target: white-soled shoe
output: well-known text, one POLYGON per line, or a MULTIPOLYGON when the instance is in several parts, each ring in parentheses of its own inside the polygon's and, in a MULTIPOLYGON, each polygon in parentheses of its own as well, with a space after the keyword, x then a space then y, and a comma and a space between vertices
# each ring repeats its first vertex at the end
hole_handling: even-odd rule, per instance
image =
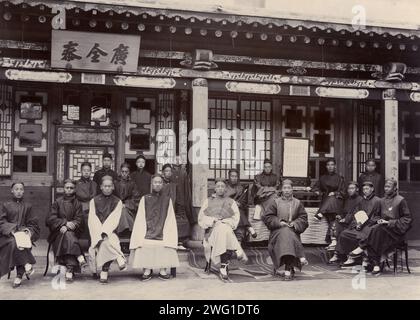
POLYGON ((100 276, 100 283, 104 284, 108 283, 108 272, 105 271, 101 271, 100 276))
POLYGON ((20 287, 22 282, 22 278, 18 277, 17 276, 14 280, 12 287, 15 288, 16 288, 20 287))

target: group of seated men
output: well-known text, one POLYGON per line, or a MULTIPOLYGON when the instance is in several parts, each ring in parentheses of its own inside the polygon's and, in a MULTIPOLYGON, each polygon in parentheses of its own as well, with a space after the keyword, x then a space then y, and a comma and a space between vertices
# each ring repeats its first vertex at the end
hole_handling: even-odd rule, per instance
MULTIPOLYGON (((48 241, 53 250, 56 263, 65 267, 65 279, 71 283, 74 279, 74 274, 80 272, 83 267, 89 265, 93 275, 102 283, 107 283, 110 266, 115 261, 121 271, 129 264, 135 269, 142 269, 141 281, 147 281, 153 277, 153 270, 159 270, 158 277, 163 280, 170 279, 169 269, 179 266, 177 251, 179 243, 188 238, 194 221, 192 212, 190 188, 185 168, 168 164, 163 166, 161 174, 152 175, 145 170, 146 160, 141 154, 136 160, 137 169, 130 174, 130 166, 124 163, 118 176, 111 168, 112 156, 106 153, 103 158, 103 168, 97 171, 91 180, 92 166, 87 162, 81 165, 82 177, 76 182, 69 180, 64 181, 64 194, 52 204, 46 223, 50 231, 48 241), (121 236, 128 236, 130 253, 128 261, 121 249, 120 240, 121 236), (80 241, 84 234, 89 238, 89 260, 85 258, 80 241)), ((274 275, 282 277, 286 281, 295 279, 295 269, 308 264, 299 235, 308 228, 308 216, 302 202, 293 196, 293 182, 288 179, 281 180, 272 171, 272 163, 266 159, 263 172, 255 177, 254 183, 249 187, 242 186, 239 181, 239 172, 235 169, 230 170, 228 180, 216 179, 214 193, 206 199, 202 205, 197 218, 198 225, 205 230, 203 244, 208 270, 212 263, 219 266, 219 276, 224 281, 229 281, 229 261, 235 257, 244 261, 248 259, 240 243, 248 236, 258 236, 249 221, 248 208, 251 203, 260 208, 262 220, 270 232, 268 250, 273 262, 274 275)), ((330 244, 327 249, 335 252, 329 263, 343 262, 343 266, 351 266, 362 260, 365 267, 372 265, 372 274, 379 274, 382 259, 402 241, 411 224, 412 219, 405 199, 397 194, 397 182, 391 179, 383 180, 376 171, 375 162, 369 159, 366 164, 367 171, 361 175, 358 182, 344 182, 344 178, 336 173, 336 162, 332 158, 326 165, 327 171, 311 189, 323 197, 315 219, 327 218, 328 226, 327 240, 330 244), (381 192, 385 194, 383 198, 378 198, 381 192)), ((25 274, 28 279, 33 274, 35 261, 25 237, 34 243, 39 237, 39 224, 30 204, 23 200, 24 184, 16 181, 11 187, 12 199, 2 204, 0 211, 0 278, 16 267, 16 276, 12 287, 19 287, 25 274)))

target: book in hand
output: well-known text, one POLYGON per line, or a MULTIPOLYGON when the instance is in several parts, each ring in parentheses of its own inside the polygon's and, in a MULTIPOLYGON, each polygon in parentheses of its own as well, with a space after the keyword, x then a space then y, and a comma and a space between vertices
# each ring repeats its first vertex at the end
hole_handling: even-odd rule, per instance
POLYGON ((29 232, 23 231, 17 231, 19 232, 15 232, 13 235, 15 238, 16 244, 19 249, 28 249, 32 247, 32 244, 29 232))
POLYGON ((359 211, 355 213, 354 217, 357 223, 358 224, 363 225, 369 218, 366 212, 364 211, 359 211))

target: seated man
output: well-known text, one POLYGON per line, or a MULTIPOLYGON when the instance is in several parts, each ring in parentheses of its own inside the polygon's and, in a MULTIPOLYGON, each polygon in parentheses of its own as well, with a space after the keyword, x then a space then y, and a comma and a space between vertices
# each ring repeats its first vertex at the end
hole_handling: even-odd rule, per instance
POLYGON ((262 173, 255 176, 253 185, 251 191, 251 195, 250 200, 255 204, 254 219, 259 220, 264 215, 265 205, 270 202, 268 200, 275 196, 276 198, 280 182, 280 181, 277 175, 273 173, 273 168, 271 160, 265 158, 264 163, 264 168, 262 173))
POLYGON ((31 205, 23 201, 24 191, 24 184, 19 181, 11 185, 11 191, 13 199, 2 204, 0 208, 0 279, 3 275, 7 274, 16 267, 16 277, 12 286, 15 288, 20 287, 24 273, 28 277, 34 273, 33 265, 36 262, 31 252, 31 242, 35 242, 39 237, 40 231, 37 218, 32 209, 31 205), (21 247, 22 243, 16 239, 25 238, 28 240, 24 247, 21 247), (22 232, 25 233, 21 238, 22 232))
POLYGON ((64 196, 57 199, 51 206, 50 214, 46 220, 46 224, 50 231, 48 241, 52 246, 56 261, 60 265, 66 267, 65 280, 69 282, 73 281, 74 272, 81 272, 80 267, 87 265, 79 242, 79 238, 83 221, 82 206, 75 196, 75 183, 71 180, 64 181, 64 196))
MULTIPOLYGON (((344 230, 348 228, 354 217, 354 213, 356 212, 360 202, 362 198, 359 193, 358 183, 354 181, 350 181, 347 185, 347 195, 345 199, 344 206, 343 210, 341 215, 336 215, 336 220, 333 226, 333 235, 335 239, 338 239, 340 235, 344 230)), ((329 262, 334 263, 339 261, 337 254, 335 253, 329 262)), ((335 242, 334 247, 334 252, 335 250, 336 244, 335 242)))
POLYGON ((282 196, 275 199, 271 199, 267 206, 263 220, 270 232, 268 247, 269 252, 275 268, 275 275, 284 275, 284 281, 293 280, 295 271, 294 270, 295 267, 301 268, 303 262, 307 264, 304 254, 304 250, 299 235, 305 231, 308 226, 308 219, 307 214, 300 200, 293 197, 292 181, 287 179, 282 182, 282 196), (286 265, 284 274, 279 270, 282 265, 286 265))
POLYGON ((118 233, 120 236, 129 235, 133 228, 134 221, 138 208, 138 204, 140 200, 138 191, 135 182, 131 179, 130 174, 130 167, 128 163, 123 163, 120 168, 121 168, 120 175, 118 179, 115 183, 115 195, 122 201, 123 205, 121 216, 120 223, 118 227, 118 233))
POLYGON ((345 188, 344 177, 343 177, 337 173, 337 167, 335 158, 327 159, 326 165, 327 173, 321 176, 317 182, 314 185, 312 189, 316 194, 322 196, 320 206, 315 216, 316 219, 321 220, 325 215, 328 225, 326 240, 330 245, 326 250, 331 250, 335 249, 336 240, 332 232, 336 216, 342 214, 343 204, 343 200, 345 192, 345 188))
POLYGON ((221 264, 219 272, 220 278, 224 281, 229 281, 228 266, 232 255, 236 252, 238 259, 243 260, 247 259, 234 233, 239 222, 240 216, 239 209, 235 201, 226 196, 226 182, 222 179, 216 179, 215 191, 215 195, 205 200, 201 207, 198 217, 198 225, 206 231, 204 237, 203 243, 207 264, 207 268, 210 268, 212 261, 216 264, 221 264))
MULTIPOLYGON (((337 242, 336 255, 337 260, 348 255, 349 258, 344 262, 343 266, 354 266, 356 263, 356 259, 360 257, 360 255, 349 255, 349 253, 353 250, 358 247, 359 241, 368 235, 371 223, 370 219, 378 215, 380 211, 380 198, 375 196, 373 183, 369 181, 365 181, 363 184, 363 197, 354 211, 354 213, 347 229, 341 232, 337 242), (362 223, 356 220, 355 214, 359 212, 364 212, 369 219, 362 223)), ((334 256, 331 262, 334 262, 334 256)))
POLYGON ((152 186, 152 193, 144 196, 140 202, 130 241, 130 248, 131 252, 130 261, 133 268, 143 268, 144 272, 141 278, 143 282, 151 279, 153 269, 160 269, 159 278, 163 280, 171 279, 167 269, 179 266, 179 261, 177 253, 178 234, 173 204, 169 194, 162 192, 163 186, 163 178, 159 175, 154 175, 151 180, 152 186))
POLYGON ((235 169, 231 169, 228 173, 229 178, 226 182, 226 195, 234 200, 237 204, 240 211, 240 218, 238 226, 234 231, 240 243, 245 240, 248 232, 253 238, 257 238, 257 234, 251 225, 248 219, 248 189, 244 188, 239 182, 239 172, 235 169))
POLYGON ((122 204, 121 200, 113 194, 114 186, 112 177, 108 176, 103 176, 101 186, 101 193, 93 198, 90 202, 90 207, 88 220, 88 224, 91 241, 91 245, 89 249, 90 263, 92 271, 96 278, 98 270, 101 270, 100 277, 100 283, 108 283, 108 272, 111 264, 115 259, 121 271, 126 268, 126 262, 125 257, 121 250, 119 239, 116 232, 121 216, 122 204))
POLYGON ((384 187, 385 196, 380 201, 380 213, 374 219, 374 224, 370 229, 368 236, 361 240, 359 247, 352 252, 353 255, 357 255, 363 252, 367 253, 367 258, 374 264, 372 275, 379 275, 381 271, 380 266, 381 258, 386 257, 389 253, 393 252, 396 246, 403 241, 406 233, 411 228, 412 217, 405 199, 401 196, 397 194, 397 182, 393 179, 386 179, 384 187))

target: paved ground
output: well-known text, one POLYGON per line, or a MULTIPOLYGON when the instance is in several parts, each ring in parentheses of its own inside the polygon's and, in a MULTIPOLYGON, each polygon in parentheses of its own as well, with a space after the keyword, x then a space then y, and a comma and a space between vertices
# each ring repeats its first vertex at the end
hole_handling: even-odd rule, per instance
MULTIPOLYGON (((420 299, 420 271, 420 267, 414 267, 416 275, 390 276, 363 279, 357 278, 345 279, 299 280, 299 273, 296 281, 289 282, 277 281, 237 283, 223 283, 213 275, 208 276, 201 271, 189 267, 184 255, 181 255, 182 264, 178 271, 178 277, 169 281, 154 279, 146 283, 140 282, 136 273, 131 270, 123 272, 111 272, 109 285, 102 285, 92 279, 87 272, 72 283, 60 288, 63 283, 59 277, 54 278, 52 274, 46 277, 42 277, 44 265, 42 259, 36 269, 36 273, 29 282, 25 280, 21 288, 11 289, 11 280, 4 278, 0 280, 0 300, 5 299, 125 299, 246 299, 254 300, 263 299, 389 299, 420 299)), ((420 257, 420 252, 410 249, 410 257, 416 258, 420 257)), ((40 245, 35 253, 42 252, 44 246, 40 245)))

